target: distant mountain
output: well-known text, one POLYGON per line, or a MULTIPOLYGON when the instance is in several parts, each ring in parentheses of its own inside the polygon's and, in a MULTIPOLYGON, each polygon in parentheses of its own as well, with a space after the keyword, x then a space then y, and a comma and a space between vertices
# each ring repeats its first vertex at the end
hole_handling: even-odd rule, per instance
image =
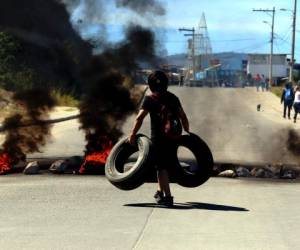
POLYGON ((181 54, 170 55, 165 58, 167 64, 174 65, 181 67, 182 67, 186 66, 188 62, 187 56, 188 55, 183 53, 181 54))
MULTIPOLYGON (((247 60, 247 54, 245 53, 225 52, 220 52, 222 53, 217 53, 213 54, 213 59, 219 59, 222 66, 221 67, 222 69, 231 70, 241 70, 242 68, 242 62, 243 60, 247 60)), ((185 54, 174 54, 176 55, 171 55, 166 57, 165 59, 168 64, 175 65, 182 67, 186 66, 188 62, 187 55, 185 54)))

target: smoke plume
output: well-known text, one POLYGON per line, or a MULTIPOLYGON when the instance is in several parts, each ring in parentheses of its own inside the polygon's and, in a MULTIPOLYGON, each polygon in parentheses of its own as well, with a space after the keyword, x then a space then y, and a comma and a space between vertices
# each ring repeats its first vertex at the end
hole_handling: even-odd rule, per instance
POLYGON ((299 157, 300 153, 300 137, 299 133, 295 130, 290 129, 288 132, 287 146, 288 150, 296 156, 299 157))
POLYGON ((82 75, 84 80, 86 95, 83 99, 80 105, 81 119, 82 129, 86 130, 88 144, 96 144, 91 139, 99 138, 105 135, 109 137, 115 143, 121 134, 121 128, 127 116, 136 110, 136 106, 131 98, 130 93, 124 84, 125 78, 132 78, 136 69, 138 68, 138 61, 151 61, 154 57, 154 38, 151 32, 139 26, 132 26, 127 29, 125 41, 107 49, 101 54, 93 57, 89 65, 83 70, 82 75))
POLYGON ((104 21, 105 17, 105 1, 99 0, 62 0, 62 1, 66 6, 71 13, 74 13, 79 14, 79 20, 73 20, 75 21, 79 21, 79 23, 86 22, 94 23, 97 22, 104 21))
MULTIPOLYGON (((96 141, 105 136, 114 142, 121 136, 121 127, 127 116, 136 110, 136 106, 131 97, 131 91, 125 83, 134 79, 135 70, 139 68, 140 63, 155 63, 155 37, 152 31, 135 24, 128 24, 124 31, 126 39, 116 44, 110 44, 104 40, 100 42, 102 54, 92 56, 92 46, 81 38, 72 26, 70 16, 65 7, 74 12, 78 6, 83 6, 82 22, 104 19, 105 5, 101 0, 49 0, 45 1, 35 0, 22 1, 14 0, 3 0, 0 4, 0 30, 12 34, 21 41, 25 52, 22 59, 36 70, 44 85, 34 85, 33 89, 16 93, 14 97, 15 102, 23 108, 23 113, 14 114, 5 120, 4 125, 7 129, 5 142, 2 149, 17 159, 21 159, 26 154, 39 151, 41 146, 45 145, 50 136, 50 126, 45 124, 28 127, 21 127, 27 123, 34 123, 49 117, 48 113, 53 108, 54 103, 48 91, 41 91, 41 86, 52 88, 55 84, 65 82, 62 88, 75 89, 81 100, 79 107, 81 116, 80 120, 82 129, 86 132, 87 145, 86 152, 94 151, 93 145, 100 145, 96 141)), ((124 1, 116 0, 116 6, 133 10, 142 17, 146 14, 153 15, 163 15, 165 11, 160 3, 154 0, 148 1, 124 1)))
POLYGON ((72 48, 74 55, 81 57, 77 59, 84 60, 90 56, 90 47, 74 30, 69 20, 69 15, 63 4, 58 1, 52 0, 43 1, 37 0, 20 1, 16 0, 2 0, 0 4, 0 29, 5 31, 6 30, 26 41, 39 45, 43 45, 47 47, 63 47, 66 42, 68 42, 72 48))
POLYGON ((155 0, 116 0, 117 6, 120 7, 126 7, 140 14, 150 13, 155 15, 162 16, 166 14, 166 12, 162 4, 155 0))
POLYGON ((5 136, 5 141, 2 147, 2 151, 9 154, 10 157, 16 162, 25 158, 26 154, 40 151, 40 147, 45 145, 51 135, 50 132, 51 126, 46 124, 29 127, 23 127, 24 124, 36 124, 40 121, 49 118, 49 113, 55 105, 54 101, 47 90, 43 89, 32 89, 34 90, 21 91, 13 95, 13 100, 21 112, 16 113, 5 119, 3 125, 6 129, 5 136))

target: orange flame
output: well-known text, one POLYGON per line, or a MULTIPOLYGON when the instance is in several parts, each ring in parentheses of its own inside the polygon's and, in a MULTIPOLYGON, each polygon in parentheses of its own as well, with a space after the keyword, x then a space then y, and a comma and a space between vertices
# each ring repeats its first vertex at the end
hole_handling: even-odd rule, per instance
POLYGON ((0 175, 3 174, 5 174, 11 170, 12 164, 12 160, 10 156, 6 153, 4 153, 0 155, 0 175))
POLYGON ((100 138, 102 142, 101 145, 102 150, 101 151, 97 151, 86 155, 84 161, 79 170, 79 173, 82 174, 85 172, 87 163, 88 164, 97 165, 104 165, 106 162, 106 160, 113 146, 111 141, 106 137, 102 137, 100 138))

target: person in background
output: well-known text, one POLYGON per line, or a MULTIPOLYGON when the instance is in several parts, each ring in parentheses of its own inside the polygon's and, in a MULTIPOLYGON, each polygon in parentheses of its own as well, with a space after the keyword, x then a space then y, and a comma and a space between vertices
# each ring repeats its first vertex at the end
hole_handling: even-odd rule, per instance
POLYGON ((260 83, 262 91, 264 92, 265 88, 265 79, 266 81, 264 74, 262 74, 261 77, 261 83, 260 83))
POLYGON ((270 87, 270 83, 269 78, 266 78, 265 83, 265 87, 266 91, 269 91, 270 87))
POLYGON ((158 185, 157 191, 154 196, 157 203, 168 206, 173 206, 173 196, 172 198, 169 182, 169 172, 175 162, 173 157, 176 150, 175 143, 164 134, 162 127, 164 121, 162 119, 162 113, 163 107, 168 107, 172 112, 178 116, 184 130, 189 133, 189 122, 185 113, 177 96, 167 90, 169 81, 167 75, 161 71, 156 71, 150 75, 148 79, 148 84, 152 93, 144 98, 141 108, 135 120, 133 127, 129 136, 129 142, 134 145, 135 141, 135 137, 143 122, 148 113, 150 114, 151 128, 151 138, 155 155, 158 185))
POLYGON ((300 80, 299 80, 294 87, 294 94, 296 91, 297 87, 300 87, 300 80))
POLYGON ((294 123, 296 123, 297 117, 297 115, 300 111, 300 88, 298 85, 296 88, 294 102, 294 106, 293 104, 295 113, 294 116, 294 123))
POLYGON ((253 79, 251 73, 248 73, 247 76, 247 86, 253 86, 253 79))
POLYGON ((259 91, 259 88, 261 84, 261 78, 259 74, 256 74, 255 79, 255 81, 257 92, 259 91))
POLYGON ((294 92, 290 82, 285 85, 285 87, 282 92, 281 99, 281 105, 282 103, 284 104, 283 113, 283 118, 286 118, 286 110, 288 110, 288 119, 290 119, 290 112, 293 105, 294 96, 294 92))
POLYGON ((180 79, 179 86, 183 86, 184 84, 184 75, 180 75, 180 79))

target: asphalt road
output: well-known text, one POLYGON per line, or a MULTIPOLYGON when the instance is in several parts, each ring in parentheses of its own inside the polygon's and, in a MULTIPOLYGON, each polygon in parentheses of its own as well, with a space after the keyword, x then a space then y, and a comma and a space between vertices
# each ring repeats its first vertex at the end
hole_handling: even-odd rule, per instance
POLYGON ((135 190, 128 192, 116 189, 102 176, 55 176, 48 174, 44 174, 36 176, 25 176, 21 174, 7 176, 2 176, 0 183, 0 247, 4 250, 28 249, 32 250, 55 249, 101 249, 105 250, 118 249, 122 250, 137 249, 196 249, 265 250, 292 250, 299 249, 300 215, 299 211, 300 203, 300 182, 273 182, 265 180, 212 178, 202 186, 192 189, 183 188, 175 184, 171 185, 175 199, 175 206, 171 209, 157 207, 153 202, 152 196, 156 188, 154 183, 147 183, 135 190))

